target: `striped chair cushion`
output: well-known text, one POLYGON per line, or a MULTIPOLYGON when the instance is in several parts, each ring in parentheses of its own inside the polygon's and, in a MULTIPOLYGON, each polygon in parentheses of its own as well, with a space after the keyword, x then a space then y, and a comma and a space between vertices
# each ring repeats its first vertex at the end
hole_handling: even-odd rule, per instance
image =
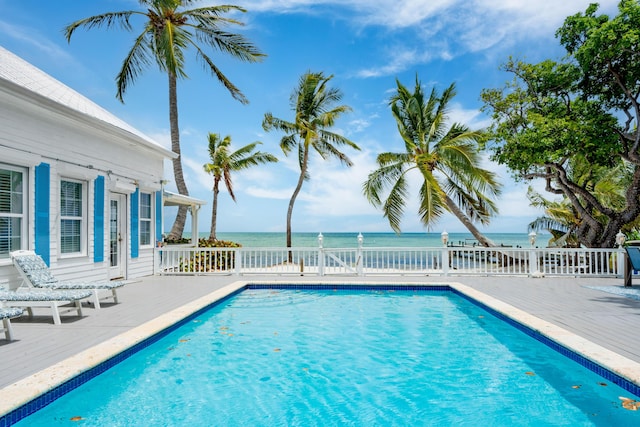
POLYGON ((14 291, 0 290, 0 300, 9 302, 14 301, 74 301, 86 298, 92 295, 92 292, 88 290, 84 291, 78 290, 66 290, 32 289, 27 290, 22 290, 14 291))
POLYGON ((38 255, 26 255, 22 256, 16 257, 14 259, 16 263, 25 273, 34 286, 40 286, 49 283, 57 282, 57 280, 51 273, 48 267, 42 258, 38 255))
POLYGON ((121 287, 125 284, 123 281, 104 282, 86 282, 82 281, 74 282, 61 282, 52 275, 49 268, 44 261, 39 255, 22 255, 14 258, 19 267, 23 270, 33 285, 36 287, 51 289, 111 289, 121 287))
POLYGON ((37 285, 38 288, 55 289, 112 289, 124 286, 124 282, 120 281, 116 281, 112 282, 58 282, 46 283, 37 285))
POLYGON ((11 318, 17 317, 23 314, 23 309, 18 307, 3 307, 1 308, 0 309, 0 319, 11 318))

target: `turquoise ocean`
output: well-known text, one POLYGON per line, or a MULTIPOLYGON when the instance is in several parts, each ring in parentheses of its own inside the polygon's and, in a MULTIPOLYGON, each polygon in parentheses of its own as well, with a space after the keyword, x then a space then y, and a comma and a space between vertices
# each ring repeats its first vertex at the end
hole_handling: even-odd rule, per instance
MULTIPOLYGON (((367 233, 363 232, 363 246, 371 248, 376 247, 442 247, 441 233, 401 233, 403 234, 373 232, 367 233)), ((282 232, 217 232, 218 240, 226 240, 238 243, 245 247, 286 247, 286 233, 282 232)), ((323 234, 323 246, 327 248, 350 248, 357 247, 357 232, 328 232, 323 234)), ((530 247, 529 239, 527 233, 486 233, 485 235, 498 245, 526 248, 530 247)), ((318 233, 306 232, 293 232, 292 237, 292 247, 318 247, 318 233)), ((449 233, 449 242, 453 245, 472 245, 476 241, 470 233, 449 233)), ((550 235, 539 235, 535 246, 545 247, 550 235)), ((199 232, 200 238, 208 238, 209 232, 199 232)))

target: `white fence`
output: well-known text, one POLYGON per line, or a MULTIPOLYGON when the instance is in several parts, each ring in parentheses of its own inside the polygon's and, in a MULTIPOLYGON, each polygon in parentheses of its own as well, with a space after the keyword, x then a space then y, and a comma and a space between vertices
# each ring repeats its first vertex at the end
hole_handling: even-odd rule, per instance
POLYGON ((163 275, 205 275, 226 274, 243 275, 254 274, 269 275, 352 275, 357 276, 392 275, 427 275, 440 276, 461 275, 562 276, 585 277, 623 277, 625 266, 625 252, 621 249, 507 248, 459 247, 425 248, 203 248, 176 246, 169 246, 156 249, 155 260, 155 273, 163 275))

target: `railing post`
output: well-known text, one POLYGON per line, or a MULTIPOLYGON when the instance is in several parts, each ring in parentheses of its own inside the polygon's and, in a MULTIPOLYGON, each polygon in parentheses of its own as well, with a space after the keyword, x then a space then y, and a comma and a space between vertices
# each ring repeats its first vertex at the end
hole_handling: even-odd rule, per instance
POLYGON ((241 275, 242 267, 242 255, 241 248, 233 248, 234 259, 235 267, 235 275, 241 275))
POLYGON ((442 264, 443 276, 448 276, 449 272, 449 252, 447 247, 445 246, 442 250, 442 264))
POLYGON ((364 276, 363 267, 363 237, 361 233, 359 233, 357 237, 358 248, 357 253, 357 275, 360 276, 364 276))
POLYGON ((537 253, 536 248, 531 248, 529 252, 529 275, 530 277, 534 277, 540 274, 538 270, 538 264, 537 253))
POLYGON ((160 268, 160 253, 161 249, 158 245, 156 247, 153 254, 153 273, 154 275, 159 274, 160 268))
POLYGON ((319 247, 318 252, 318 275, 320 276, 324 276, 324 259, 323 242, 323 238, 322 233, 319 233, 318 238, 318 243, 319 247))

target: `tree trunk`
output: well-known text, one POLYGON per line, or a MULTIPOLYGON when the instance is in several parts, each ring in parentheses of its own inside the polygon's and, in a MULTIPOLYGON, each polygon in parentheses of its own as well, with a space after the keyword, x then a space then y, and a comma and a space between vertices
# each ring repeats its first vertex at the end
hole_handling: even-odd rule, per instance
MULTIPOLYGON (((169 108, 170 124, 171 146, 172 151, 179 156, 172 161, 175 182, 180 195, 189 195, 183 174, 181 158, 180 139, 178 121, 177 92, 176 76, 170 72, 168 73, 169 85, 169 108)), ((173 225, 168 237, 170 239, 178 239, 182 238, 187 214, 187 207, 180 206, 173 225)))
MULTIPOLYGON (((300 174, 297 185, 291 198, 289 204, 287 213, 286 234, 286 242, 287 248, 292 248, 292 241, 291 222, 293 209, 295 201, 302 187, 306 173, 308 156, 308 146, 307 146, 304 153, 301 168, 300 174)), ((293 261, 291 250, 288 253, 288 257, 289 263, 293 261)))
POLYGON ((471 233, 475 238, 482 246, 489 247, 494 247, 497 245, 495 243, 485 236, 477 229, 473 223, 458 207, 448 195, 445 195, 445 202, 450 212, 454 214, 461 222, 471 233))
POLYGON ((213 193, 212 212, 211 225, 209 239, 216 240, 217 210, 218 199, 219 187, 219 179, 215 178, 214 179, 213 193))

